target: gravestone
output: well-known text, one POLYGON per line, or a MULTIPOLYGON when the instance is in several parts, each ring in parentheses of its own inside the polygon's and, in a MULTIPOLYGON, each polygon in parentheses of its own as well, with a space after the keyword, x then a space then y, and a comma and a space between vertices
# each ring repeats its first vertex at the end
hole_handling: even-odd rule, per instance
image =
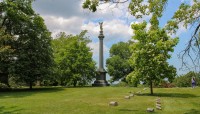
POLYGON ((147 110, 145 111, 150 112, 154 112, 154 108, 147 108, 147 110))
POLYGON ((118 106, 118 102, 114 101, 112 101, 108 104, 111 106, 118 106))
POLYGON ((126 96, 123 98, 127 99, 130 99, 130 96, 126 96))

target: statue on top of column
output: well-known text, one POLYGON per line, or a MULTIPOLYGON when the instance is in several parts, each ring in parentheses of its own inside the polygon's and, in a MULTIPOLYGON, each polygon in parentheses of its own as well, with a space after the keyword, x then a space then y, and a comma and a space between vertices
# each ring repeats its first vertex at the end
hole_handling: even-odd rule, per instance
POLYGON ((103 26, 102 28, 103 22, 99 22, 100 27, 100 31, 103 31, 103 26))

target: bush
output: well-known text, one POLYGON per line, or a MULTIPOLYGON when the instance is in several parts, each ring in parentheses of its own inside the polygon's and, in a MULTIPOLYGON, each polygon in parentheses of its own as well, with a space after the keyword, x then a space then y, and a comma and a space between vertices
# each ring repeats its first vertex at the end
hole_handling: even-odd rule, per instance
POLYGON ((192 77, 196 77, 195 78, 197 85, 199 85, 200 79, 200 74, 198 73, 192 72, 188 72, 187 74, 176 77, 174 81, 172 82, 178 87, 191 87, 191 81, 192 77))
POLYGON ((0 90, 9 90, 11 88, 9 86, 3 83, 0 83, 0 90))

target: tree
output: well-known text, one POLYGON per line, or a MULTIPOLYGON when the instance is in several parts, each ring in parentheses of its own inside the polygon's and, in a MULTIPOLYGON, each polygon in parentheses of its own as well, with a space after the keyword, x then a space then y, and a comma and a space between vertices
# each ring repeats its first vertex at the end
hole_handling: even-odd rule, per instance
POLYGON ((52 72, 51 67, 53 63, 52 55, 51 42, 51 38, 50 33, 47 29, 42 18, 33 11, 32 6, 32 0, 4 0, 1 4, 1 27, 4 27, 6 32, 7 32, 11 35, 15 35, 17 37, 16 39, 14 49, 15 47, 15 56, 14 56, 16 59, 14 64, 12 68, 12 74, 17 77, 18 77, 19 80, 24 81, 28 84, 29 84, 30 89, 32 89, 33 83, 36 81, 40 80, 40 81, 47 77, 52 72))
POLYGON ((14 59, 13 57, 12 59, 14 51, 12 43, 13 43, 14 37, 13 37, 6 33, 4 29, 0 28, 0 83, 3 83, 9 86, 8 79, 9 71, 10 73, 9 69, 13 62, 13 58, 14 59))
POLYGON ((79 35, 74 36, 70 35, 65 35, 65 33, 61 33, 58 37, 58 38, 53 41, 53 47, 55 60, 57 65, 55 69, 60 78, 59 81, 61 85, 66 85, 66 84, 75 86, 80 85, 82 86, 87 84, 92 81, 95 76, 96 66, 95 68, 95 63, 92 58, 92 54, 91 49, 86 45, 90 42, 89 41, 87 37, 85 37, 86 31, 84 31, 79 34, 79 35))
POLYGON ((133 71, 133 68, 130 66, 129 59, 131 55, 130 49, 129 47, 131 42, 119 42, 119 43, 112 45, 112 46, 110 50, 110 59, 109 57, 106 61, 107 70, 109 74, 112 78, 111 79, 112 82, 120 80, 122 81, 126 81, 126 77, 129 73, 133 71))
POLYGON ((155 84, 167 77, 169 81, 172 81, 176 75, 176 69, 172 66, 169 65, 167 61, 171 56, 168 52, 173 52, 173 48, 178 42, 178 38, 173 39, 168 36, 164 29, 159 29, 161 28, 148 30, 146 29, 147 23, 145 22, 142 23, 138 24, 133 24, 132 27, 133 30, 135 35, 132 37, 135 42, 131 45, 131 51, 132 55, 130 59, 131 64, 134 69, 134 71, 130 73, 127 77, 127 80, 132 83, 133 82, 138 81, 138 80, 148 84, 149 85, 151 90, 151 94, 153 94, 153 84, 155 84))

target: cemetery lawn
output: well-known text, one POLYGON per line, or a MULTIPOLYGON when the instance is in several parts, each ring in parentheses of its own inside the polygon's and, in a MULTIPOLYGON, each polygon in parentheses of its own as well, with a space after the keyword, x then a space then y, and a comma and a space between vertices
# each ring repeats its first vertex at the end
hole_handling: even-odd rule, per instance
POLYGON ((31 91, 23 89, 21 90, 14 90, 7 92, 0 92, 0 114, 10 114, 14 113, 21 114, 147 114, 146 110, 149 106, 149 108, 154 108, 155 110, 154 114, 200 114, 200 87, 194 89, 188 88, 154 88, 154 95, 152 96, 149 95, 149 88, 143 92, 143 88, 121 87, 98 87, 100 88, 92 87, 84 87, 82 88, 38 88, 31 91), (130 95, 129 91, 130 92, 136 92, 142 90, 142 95, 136 95, 130 99, 124 99, 124 97, 130 95), (157 96, 161 99, 162 110, 156 110, 155 107, 157 96), (114 107, 115 106, 109 106, 109 101, 117 101, 119 105, 114 107))

